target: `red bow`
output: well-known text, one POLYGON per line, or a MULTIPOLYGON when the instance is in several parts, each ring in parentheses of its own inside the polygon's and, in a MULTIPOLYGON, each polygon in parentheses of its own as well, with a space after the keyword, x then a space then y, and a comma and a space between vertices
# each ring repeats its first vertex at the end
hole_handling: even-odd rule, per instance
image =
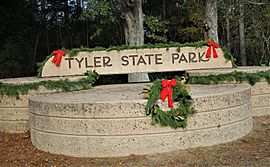
POLYGON ((60 66, 61 60, 62 60, 62 56, 66 55, 65 54, 65 51, 61 50, 57 50, 53 51, 54 56, 55 55, 52 61, 52 62, 56 64, 57 67, 60 66))
POLYGON ((211 42, 213 41, 208 41, 208 45, 209 47, 206 54, 206 58, 210 58, 211 56, 211 48, 213 48, 213 57, 215 58, 219 57, 218 56, 216 49, 217 47, 218 49, 219 44, 215 43, 211 42))
POLYGON ((172 91, 173 91, 172 86, 176 86, 177 84, 176 79, 171 79, 173 80, 162 80, 162 86, 164 87, 160 94, 160 98, 162 101, 166 101, 165 100, 168 94, 168 106, 169 108, 173 108, 173 104, 172 91))

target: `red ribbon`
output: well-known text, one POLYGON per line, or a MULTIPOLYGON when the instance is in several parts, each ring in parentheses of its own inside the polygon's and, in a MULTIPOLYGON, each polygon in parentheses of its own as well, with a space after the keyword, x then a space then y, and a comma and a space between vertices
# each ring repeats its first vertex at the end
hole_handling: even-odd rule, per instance
POLYGON ((209 47, 206 54, 206 58, 210 58, 211 56, 211 48, 213 51, 213 57, 215 58, 219 57, 218 56, 216 49, 217 47, 218 49, 219 44, 215 43, 211 42, 213 41, 208 41, 208 45, 209 47))
POLYGON ((63 56, 65 55, 65 51, 61 50, 57 50, 53 51, 53 54, 55 55, 52 61, 52 62, 56 64, 57 67, 60 66, 61 61, 63 56))
POLYGON ((177 84, 177 83, 176 79, 171 79, 173 80, 162 80, 162 86, 164 87, 160 94, 160 98, 162 101, 166 101, 165 100, 168 95, 168 106, 169 108, 173 108, 173 104, 172 91, 173 91, 172 86, 176 86, 177 84))

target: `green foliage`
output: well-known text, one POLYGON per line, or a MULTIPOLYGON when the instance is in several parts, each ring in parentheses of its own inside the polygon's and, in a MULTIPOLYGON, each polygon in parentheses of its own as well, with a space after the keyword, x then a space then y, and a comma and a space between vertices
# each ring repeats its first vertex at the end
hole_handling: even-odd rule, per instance
POLYGON ((82 90, 89 89, 93 86, 92 85, 96 80, 98 76, 97 73, 91 71, 87 71, 85 75, 87 76, 76 81, 71 81, 67 79, 63 80, 53 81, 54 80, 43 81, 35 83, 17 85, 15 84, 10 84, 0 83, 0 94, 1 96, 5 95, 10 96, 14 96, 18 99, 21 94, 23 95, 28 93, 28 92, 32 90, 36 90, 41 87, 44 87, 49 90, 54 90, 67 92, 69 91, 82 90))
POLYGON ((6 3, 2 3, 0 7, 0 20, 1 24, 0 29, 0 78, 13 77, 23 76, 27 76, 32 75, 35 64, 35 51, 34 44, 36 36, 36 29, 37 25, 34 23, 34 16, 33 1, 21 1, 11 0, 6 3))
POLYGON ((103 51, 112 51, 114 50, 119 51, 129 49, 137 49, 154 48, 165 48, 176 47, 180 49, 182 47, 192 47, 199 48, 207 45, 208 44, 204 41, 196 41, 198 42, 188 43, 189 42, 182 44, 175 42, 171 42, 168 44, 161 44, 163 43, 157 44, 148 44, 137 46, 124 45, 120 46, 114 46, 107 48, 100 47, 90 48, 77 48, 69 50, 67 50, 67 55, 68 53, 70 57, 75 56, 80 52, 84 52, 103 51))
POLYGON ((270 37, 270 19, 269 15, 270 11, 270 0, 265 0, 241 1, 237 2, 233 1, 223 1, 218 2, 218 9, 219 31, 220 42, 224 46, 225 46, 232 52, 237 59, 237 64, 241 64, 239 38, 239 17, 240 19, 239 10, 240 9, 239 2, 243 3, 244 20, 245 32, 245 45, 247 61, 247 65, 259 65, 264 64, 269 65, 270 55, 270 37), (229 22, 229 33, 227 28, 228 24, 229 22), (228 32, 230 36, 226 39, 228 32))
POLYGON ((168 30, 166 27, 168 23, 168 21, 163 21, 160 17, 148 16, 144 21, 146 25, 147 29, 146 38, 145 40, 152 43, 166 43, 167 41, 166 32, 167 34, 168 30))
POLYGON ((111 18, 113 14, 112 9, 110 7, 109 3, 106 1, 102 1, 98 2, 97 0, 88 0, 88 8, 86 8, 83 12, 81 16, 81 19, 83 19, 97 20, 102 19, 111 19, 111 18), (110 18, 107 18, 108 17, 110 18))
POLYGON ((227 60, 230 60, 232 64, 232 65, 235 69, 237 66, 235 62, 236 62, 236 60, 233 56, 228 50, 224 48, 223 50, 224 54, 224 58, 227 60))
POLYGON ((113 10, 109 1, 102 1, 92 0, 88 0, 88 7, 85 9, 83 11, 80 17, 81 20, 90 22, 96 26, 94 26, 90 27, 92 28, 91 32, 92 31, 91 35, 88 37, 90 40, 93 40, 98 37, 101 36, 102 31, 114 20, 113 10))
POLYGON ((166 20, 167 24, 166 25, 166 29, 168 29, 168 33, 166 35, 166 39, 169 41, 176 41, 181 43, 201 40, 205 38, 203 36, 203 32, 204 10, 204 2, 196 0, 194 1, 187 1, 173 0, 169 1, 159 0, 147 0, 143 6, 143 11, 146 17, 155 17, 162 18, 162 20, 166 20))
POLYGON ((150 123, 154 124, 152 125, 159 124, 162 126, 170 126, 175 129, 179 127, 185 128, 187 125, 187 118, 197 112, 193 106, 192 107, 193 102, 187 91, 183 86, 181 83, 181 79, 177 77, 177 86, 173 87, 173 99, 174 101, 178 101, 178 106, 175 108, 171 109, 168 111, 164 111, 158 107, 157 106, 157 101, 159 100, 160 94, 163 88, 161 84, 162 79, 158 79, 153 82, 153 84, 150 89, 148 102, 145 108, 146 112, 147 115, 151 114, 152 118, 152 122, 150 123))
POLYGON ((207 85, 212 84, 219 84, 227 82, 235 81, 240 83, 244 82, 248 82, 249 84, 253 86, 254 85, 258 82, 263 79, 266 79, 270 84, 270 71, 265 71, 254 73, 248 73, 236 71, 226 74, 213 75, 205 76, 191 76, 190 79, 190 83, 193 84, 203 84, 207 85))
MULTIPOLYGON (((35 63, 44 60, 47 55, 53 50, 60 48, 65 48, 69 49, 81 47, 90 47, 101 46, 106 47, 125 44, 124 33, 120 1, 113 0, 109 1, 101 0, 94 0, 78 1, 73 0, 67 1, 35 1, 23 0, 21 1, 11 0, 0 5, 0 78, 9 77, 28 76, 36 74, 35 63)), ((181 43, 202 40, 204 39, 204 30, 203 26, 205 1, 199 0, 188 1, 178 0, 167 1, 163 0, 146 0, 143 5, 143 12, 145 15, 145 41, 152 44, 156 43, 173 41, 181 43)), ((264 64, 268 66, 270 61, 270 30, 270 0, 256 0, 244 2, 246 52, 248 65, 259 65, 264 64)), ((235 1, 224 1, 218 1, 218 21, 219 19, 218 32, 221 46, 226 46, 234 55, 240 65, 239 46, 239 4, 235 1), (230 24, 228 32, 226 28, 227 24, 227 18, 230 24), (229 32, 230 36, 226 37, 229 32)), ((75 51, 69 55, 76 55, 77 51, 75 51)))

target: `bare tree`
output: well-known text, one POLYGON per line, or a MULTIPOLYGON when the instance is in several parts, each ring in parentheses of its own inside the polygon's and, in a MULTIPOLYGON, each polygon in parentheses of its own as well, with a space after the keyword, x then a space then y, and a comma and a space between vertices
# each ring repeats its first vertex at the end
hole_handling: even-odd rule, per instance
MULTIPOLYGON (((122 20, 123 18, 125 25, 124 23, 125 38, 126 44, 132 45, 136 45, 136 46, 145 44, 144 43, 144 38, 143 19, 142 4, 142 0, 121 0, 121 4, 122 20)), ((133 74, 129 74, 128 79, 129 82, 149 82, 149 78, 147 73, 135 73, 133 74)))

